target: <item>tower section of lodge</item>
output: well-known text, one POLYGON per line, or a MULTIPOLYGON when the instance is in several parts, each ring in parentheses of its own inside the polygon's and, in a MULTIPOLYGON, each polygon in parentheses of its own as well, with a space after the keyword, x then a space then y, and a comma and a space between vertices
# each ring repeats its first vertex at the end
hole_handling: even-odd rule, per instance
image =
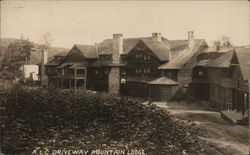
MULTIPOLYGON (((45 57, 41 59, 45 62, 41 66, 41 76, 47 76, 39 78, 42 80, 46 78, 47 82, 40 81, 50 87, 69 89, 81 89, 97 91, 103 91, 111 93, 136 97, 151 98, 157 101, 167 101, 181 98, 186 95, 193 96, 200 99, 209 100, 216 105, 223 109, 237 109, 240 111, 246 111, 249 100, 249 80, 250 66, 249 47, 240 47, 220 48, 220 44, 216 47, 209 47, 204 39, 195 39, 193 31, 189 31, 186 40, 169 40, 161 35, 161 33, 152 33, 150 37, 134 38, 124 38, 122 34, 113 34, 113 39, 107 39, 94 45, 89 45, 75 44, 69 52, 56 55, 46 63, 45 57)), ((46 57, 46 53, 42 55, 46 57)))

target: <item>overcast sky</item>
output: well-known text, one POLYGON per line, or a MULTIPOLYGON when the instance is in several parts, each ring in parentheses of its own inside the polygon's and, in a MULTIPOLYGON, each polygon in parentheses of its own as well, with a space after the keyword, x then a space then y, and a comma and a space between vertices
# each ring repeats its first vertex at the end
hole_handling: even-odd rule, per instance
POLYGON ((231 42, 235 45, 245 45, 249 44, 249 37, 250 33, 249 26, 249 1, 204 1, 200 2, 196 1, 125 1, 96 1, 92 2, 88 1, 34 1, 5 1, 1 3, 1 38, 20 38, 22 33, 24 37, 36 42, 40 42, 42 34, 50 33, 53 41, 51 45, 56 46, 71 48, 75 43, 86 44, 93 44, 101 41, 107 38, 112 38, 112 33, 122 33, 124 38, 135 37, 140 37, 151 36, 151 32, 160 32, 165 37, 171 40, 187 39, 187 32, 193 30, 195 38, 202 38, 210 42, 218 39, 223 35, 230 37, 231 42))

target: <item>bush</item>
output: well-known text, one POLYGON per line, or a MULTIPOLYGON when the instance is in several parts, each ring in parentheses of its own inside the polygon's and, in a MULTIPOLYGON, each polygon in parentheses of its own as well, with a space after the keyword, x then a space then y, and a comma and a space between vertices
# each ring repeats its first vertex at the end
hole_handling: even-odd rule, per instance
POLYGON ((5 108, 4 115, 4 122, 5 126, 3 131, 3 141, 2 145, 4 153, 29 153, 37 146, 41 146, 46 147, 52 150, 55 149, 108 149, 112 148, 121 149, 144 149, 146 153, 154 155, 164 155, 168 153, 180 153, 184 150, 191 153, 201 152, 202 146, 194 132, 191 126, 176 121, 166 110, 162 110, 153 105, 143 105, 136 99, 124 97, 115 97, 105 94, 93 94, 80 92, 38 89, 16 86, 8 93, 2 93, 1 97, 5 102, 1 102, 1 106, 5 108))

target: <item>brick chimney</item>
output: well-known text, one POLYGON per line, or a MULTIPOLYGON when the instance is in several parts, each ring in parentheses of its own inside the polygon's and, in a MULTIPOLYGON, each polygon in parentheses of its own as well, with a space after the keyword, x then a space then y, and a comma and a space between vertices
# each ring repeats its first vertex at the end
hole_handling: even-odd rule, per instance
POLYGON ((161 42, 162 41, 161 34, 162 33, 152 33, 152 39, 155 41, 161 42))
POLYGON ((47 49, 43 49, 41 53, 41 64, 40 68, 41 66, 40 75, 41 86, 47 87, 48 83, 48 77, 47 79, 45 64, 47 63, 48 59, 48 51, 47 49))
POLYGON ((48 50, 44 49, 45 50, 42 50, 41 58, 41 62, 42 64, 46 64, 48 60, 48 50))
POLYGON ((98 44, 99 43, 95 43, 95 48, 97 56, 98 59, 99 57, 98 44))
POLYGON ((216 51, 219 51, 221 47, 221 42, 219 41, 214 41, 214 46, 215 44, 216 51))
POLYGON ((194 32, 193 31, 189 31, 188 34, 188 46, 190 49, 193 48, 195 43, 194 38, 194 32))
POLYGON ((119 64, 120 62, 120 55, 123 54, 123 39, 122 34, 113 34, 113 48, 112 59, 112 63, 115 64, 119 64))

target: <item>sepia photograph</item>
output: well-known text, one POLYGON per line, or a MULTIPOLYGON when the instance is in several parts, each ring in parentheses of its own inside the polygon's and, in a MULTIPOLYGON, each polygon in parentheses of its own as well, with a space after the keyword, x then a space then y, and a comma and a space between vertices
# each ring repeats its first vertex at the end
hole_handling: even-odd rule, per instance
POLYGON ((201 1, 193 0, 178 1, 166 0, 155 1, 151 0, 133 0, 129 1, 101 0, 72 0, 0 0, 0 155, 248 155, 250 147, 249 112, 250 96, 250 2, 246 0, 229 0, 221 1, 205 0, 201 1))

